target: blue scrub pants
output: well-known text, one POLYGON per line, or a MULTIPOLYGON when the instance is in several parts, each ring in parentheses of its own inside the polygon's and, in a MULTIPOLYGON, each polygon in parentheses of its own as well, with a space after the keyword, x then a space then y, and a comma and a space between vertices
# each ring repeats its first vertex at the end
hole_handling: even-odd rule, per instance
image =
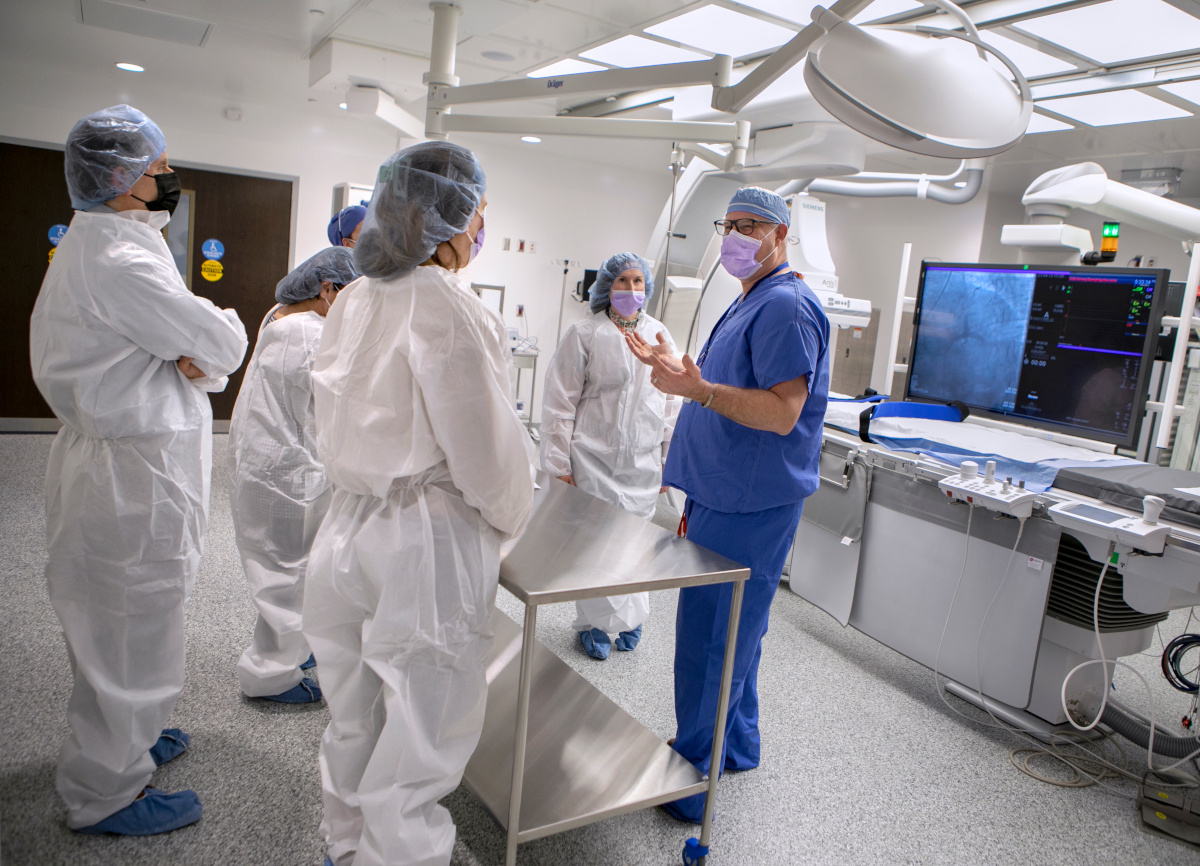
MULTIPOLYGON (((767 631, 770 608, 801 514, 803 502, 752 513, 728 513, 711 510, 689 499, 686 507, 688 539, 751 569, 751 575, 745 584, 726 725, 723 770, 747 770, 758 766, 760 758, 757 681, 762 639, 767 631)), ((674 673, 677 734, 673 748, 705 773, 709 771, 733 586, 729 583, 681 589, 678 600, 674 673)), ((697 794, 664 805, 668 812, 683 821, 702 822, 705 795, 697 794)))

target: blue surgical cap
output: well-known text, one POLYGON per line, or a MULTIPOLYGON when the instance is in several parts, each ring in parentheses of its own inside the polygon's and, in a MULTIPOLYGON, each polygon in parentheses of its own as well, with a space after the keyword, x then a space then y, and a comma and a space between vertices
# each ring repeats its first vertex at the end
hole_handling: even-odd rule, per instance
POLYGON ((648 261, 636 254, 627 252, 614 255, 605 261, 598 270, 596 279, 590 289, 590 308, 593 313, 598 313, 608 307, 611 288, 616 279, 627 270, 638 269, 643 273, 647 302, 653 295, 654 288, 651 267, 648 261))
POLYGON ((275 295, 277 303, 292 304, 319 296, 322 281, 329 281, 340 287, 352 282, 361 276, 354 261, 353 250, 347 247, 337 246, 323 249, 294 269, 277 284, 275 295))
POLYGON ((159 127, 142 112, 128 105, 121 104, 91 114, 76 123, 67 138, 64 157, 65 176, 72 205, 76 209, 85 210, 128 192, 154 161, 160 157, 166 148, 165 138, 159 127))
POLYGON ((486 189, 486 180, 482 167, 473 153, 460 145, 445 141, 428 141, 411 146, 389 157, 381 166, 360 237, 354 251, 356 263, 363 274, 371 277, 388 278, 408 273, 430 258, 440 243, 466 231, 486 189))
POLYGON ((790 211, 784 199, 773 192, 759 187, 747 187, 738 190, 729 203, 726 213, 741 212, 755 214, 763 219, 790 227, 790 211))
POLYGON ((332 246, 342 246, 342 240, 350 237, 354 231, 363 221, 367 213, 367 208, 360 205, 353 205, 345 208, 332 218, 326 231, 332 246))

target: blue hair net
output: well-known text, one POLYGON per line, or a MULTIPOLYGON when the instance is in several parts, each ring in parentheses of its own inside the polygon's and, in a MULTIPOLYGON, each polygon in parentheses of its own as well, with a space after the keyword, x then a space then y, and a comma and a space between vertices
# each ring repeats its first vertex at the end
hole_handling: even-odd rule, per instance
POLYGON ((342 246, 342 240, 351 236, 354 231, 363 221, 367 212, 367 208, 360 205, 353 205, 345 208, 332 218, 327 229, 327 234, 332 246, 342 246))
POLYGON ((594 314, 608 307, 611 288, 616 279, 627 270, 640 268, 644 277, 647 302, 653 295, 654 287, 651 267, 648 261, 633 253, 619 253, 606 260, 598 270, 596 279, 590 289, 590 309, 594 314))
POLYGON ((747 187, 738 190, 729 203, 726 213, 743 212, 755 214, 763 219, 790 227, 790 211, 784 199, 773 192, 759 187, 747 187))
POLYGON ((292 304, 316 297, 320 293, 322 281, 329 281, 340 287, 352 282, 361 276, 355 263, 352 249, 338 246, 325 248, 295 268, 277 284, 275 295, 277 303, 292 304))
POLYGON ((364 275, 379 278, 395 277, 409 272, 430 258, 440 243, 466 231, 486 189, 486 177, 474 153, 460 145, 445 141, 430 141, 414 145, 391 156, 382 165, 358 242, 354 250, 356 263, 364 275))
POLYGON ((142 112, 128 105, 121 104, 91 114, 76 123, 67 138, 64 157, 65 174, 72 205, 75 209, 84 210, 128 192, 154 161, 162 155, 166 146, 165 139, 159 127, 142 112))

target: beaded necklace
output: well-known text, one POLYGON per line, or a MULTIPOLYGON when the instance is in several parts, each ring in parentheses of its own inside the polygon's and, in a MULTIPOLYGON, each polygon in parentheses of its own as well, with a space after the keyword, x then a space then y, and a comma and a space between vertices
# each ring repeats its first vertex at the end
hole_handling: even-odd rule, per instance
POLYGON ((617 315, 611 306, 607 310, 608 316, 623 334, 635 331, 642 321, 643 315, 643 311, 639 310, 637 316, 631 321, 624 320, 617 315))

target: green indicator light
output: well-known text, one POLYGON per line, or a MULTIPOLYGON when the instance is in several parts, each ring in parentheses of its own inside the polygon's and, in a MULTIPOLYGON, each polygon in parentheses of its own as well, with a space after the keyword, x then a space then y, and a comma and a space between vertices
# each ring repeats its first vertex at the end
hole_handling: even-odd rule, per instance
POLYGON ((1119 223, 1113 222, 1107 222, 1103 224, 1102 235, 1104 237, 1119 237, 1119 223))

